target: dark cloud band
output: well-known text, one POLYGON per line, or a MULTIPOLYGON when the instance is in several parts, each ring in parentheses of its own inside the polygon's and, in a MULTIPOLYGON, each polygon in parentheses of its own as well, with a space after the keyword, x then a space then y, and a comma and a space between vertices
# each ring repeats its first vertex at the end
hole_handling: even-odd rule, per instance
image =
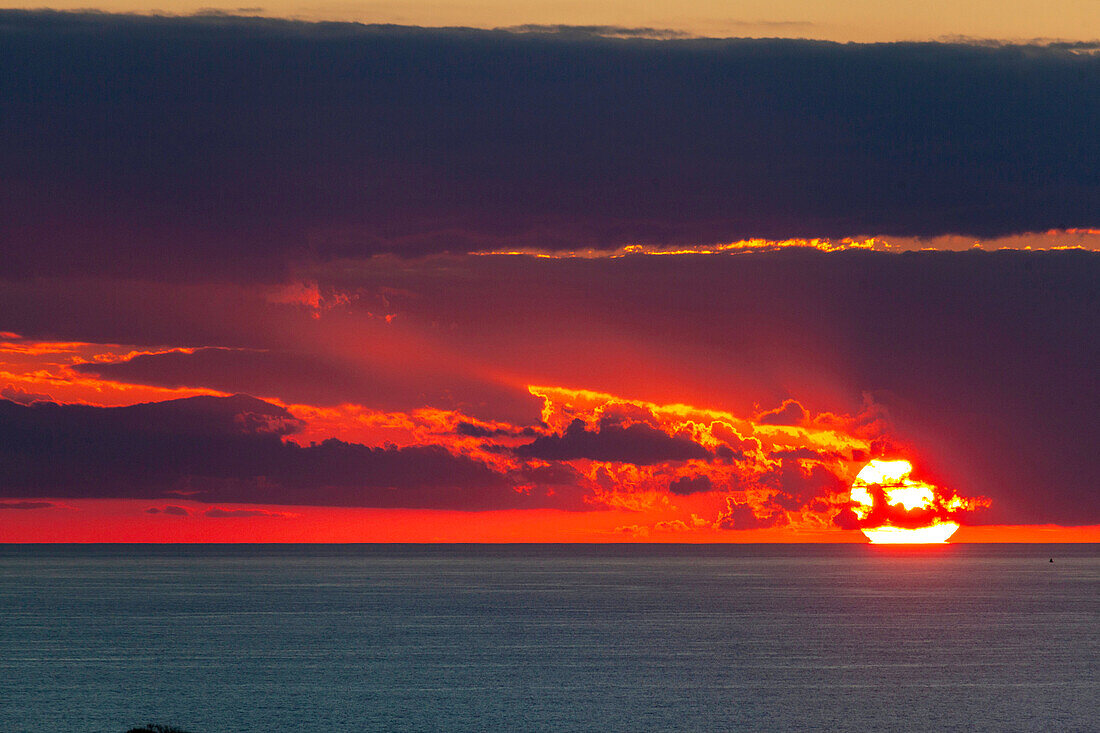
POLYGON ((603 38, 587 34, 422 29, 228 18, 159 18, 4 11, 0 25, 0 137, 0 227, 6 275, 66 271, 158 271, 168 257, 173 278, 225 270, 249 277, 279 274, 288 259, 392 252, 465 251, 521 246, 564 248, 727 241, 748 237, 965 234, 980 236, 1100 224, 1100 56, 1058 46, 983 46, 945 43, 839 44, 806 41, 603 38))
MULTIPOLYGON (((195 501, 215 502, 458 509, 469 510, 534 507, 552 503, 540 492, 519 493, 509 479, 477 460, 453 454, 436 445, 370 447, 332 439, 302 448, 281 438, 296 431, 299 423, 285 409, 241 395, 227 398, 201 397, 115 408, 39 403, 26 406, 0 399, 0 497, 59 496, 74 498, 158 498, 182 492, 195 501)), ((561 508, 576 508, 580 504, 558 495, 551 505, 561 508)), ((43 502, 3 503, 8 508, 38 508, 43 502)), ((246 516, 215 508, 207 516, 246 516)), ((159 510, 172 515, 175 506, 159 510)))

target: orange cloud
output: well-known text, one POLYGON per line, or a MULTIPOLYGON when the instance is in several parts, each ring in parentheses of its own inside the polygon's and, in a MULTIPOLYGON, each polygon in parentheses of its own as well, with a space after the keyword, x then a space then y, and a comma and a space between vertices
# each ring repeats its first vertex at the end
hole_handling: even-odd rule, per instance
POLYGON ((24 338, 15 332, 0 333, 6 340, 0 343, 0 383, 7 383, 0 393, 0 397, 24 404, 36 400, 103 406, 114 406, 200 395, 223 395, 227 393, 199 387, 161 387, 138 384, 126 384, 81 373, 72 367, 81 363, 117 362, 141 355, 154 355, 177 353, 191 354, 197 349, 190 347, 175 347, 160 349, 141 348, 133 345, 104 343, 44 341, 24 338))
MULTIPOLYGON (((747 415, 683 403, 661 403, 591 390, 532 384, 527 392, 543 401, 539 421, 527 425, 475 417, 459 410, 430 407, 408 411, 385 411, 353 403, 331 407, 270 401, 295 417, 296 429, 278 433, 284 443, 295 443, 310 455, 336 452, 341 455, 368 446, 387 446, 395 450, 426 447, 485 468, 495 485, 517 497, 541 498, 519 504, 630 513, 651 518, 649 526, 655 532, 701 533, 786 527, 792 531, 836 531, 835 516, 848 506, 847 490, 852 478, 869 456, 895 443, 887 416, 869 399, 858 414, 813 413, 792 397, 771 409, 756 409, 747 415)), ((4 393, 26 404, 40 398, 96 405, 124 404, 200 394, 220 395, 212 390, 171 389, 119 384, 75 372, 63 364, 46 364, 37 369, 0 373, 10 381, 4 393)), ((83 359, 134 353, 134 348, 91 345, 83 359)), ((255 502, 263 503, 263 481, 255 478, 255 502)), ((193 481, 176 482, 167 488, 187 489, 193 481)), ((247 429, 259 436, 262 426, 250 425, 247 429)))
POLYGON ((956 251, 973 249, 996 250, 1013 250, 1082 249, 1100 252, 1100 230, 1087 228, 1066 228, 980 239, 956 235, 943 235, 930 237, 868 236, 861 237, 776 239, 756 238, 720 243, 708 243, 693 245, 630 244, 614 248, 588 248, 568 250, 554 250, 535 247, 489 249, 470 253, 482 256, 529 256, 545 259, 616 259, 634 256, 712 255, 719 254, 733 255, 795 249, 837 252, 856 250, 895 252, 938 250, 956 251))

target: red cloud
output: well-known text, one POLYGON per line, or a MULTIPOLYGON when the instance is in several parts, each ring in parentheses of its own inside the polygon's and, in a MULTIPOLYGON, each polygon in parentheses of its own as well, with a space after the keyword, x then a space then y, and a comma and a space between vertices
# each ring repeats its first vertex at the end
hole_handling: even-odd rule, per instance
POLYGON ((809 415, 806 409, 796 400, 788 399, 778 408, 759 414, 756 419, 760 424, 775 425, 803 425, 808 419, 809 415))

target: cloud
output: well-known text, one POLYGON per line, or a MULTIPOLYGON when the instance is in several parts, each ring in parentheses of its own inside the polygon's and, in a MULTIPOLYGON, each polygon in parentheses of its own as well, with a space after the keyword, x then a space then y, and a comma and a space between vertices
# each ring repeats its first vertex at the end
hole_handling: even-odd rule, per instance
POLYGON ((455 430, 457 434, 469 437, 489 437, 495 435, 496 431, 488 428, 467 422, 460 422, 455 430))
POLYGON ((696 475, 694 476, 682 476, 670 482, 668 488, 670 493, 678 495, 688 495, 696 493, 704 493, 714 490, 713 484, 710 478, 705 475, 696 475))
POLYGON ((556 460, 586 459, 600 461, 626 462, 641 465, 709 458, 711 454, 703 447, 686 436, 673 436, 643 423, 635 423, 625 427, 612 423, 602 423, 594 430, 589 430, 584 421, 577 419, 572 422, 563 433, 536 438, 533 442, 516 448, 514 453, 523 457, 556 460))
MULTIPOLYGON (((1100 475, 1100 455, 1091 447, 1097 441, 1095 364, 1100 362, 1100 318, 1095 283, 1100 280, 1100 253, 1082 251, 834 252, 789 250, 738 255, 644 256, 591 260, 518 257, 443 258, 403 264, 403 276, 390 281, 419 295, 405 304, 410 319, 427 322, 449 314, 454 342, 471 343, 469 352, 510 373, 553 373, 560 384, 728 408, 733 414, 750 415, 754 402, 777 406, 793 396, 816 416, 802 430, 832 429, 866 438, 864 459, 905 450, 936 474, 936 484, 994 500, 980 521, 998 524, 1091 524, 1100 522, 1100 499, 1091 477, 1100 475), (457 289, 432 287, 445 267, 457 289), (822 418, 823 410, 848 416, 822 418)), ((750 432, 739 423, 739 435, 752 442, 787 433, 788 425, 750 432)), ((832 465, 827 451, 847 452, 860 446, 788 445, 784 450, 811 448, 832 465)), ((581 394, 561 396, 559 404, 580 404, 581 394)), ((560 433, 576 417, 561 410, 560 433)), ((371 285, 394 271, 381 267, 371 285)), ((737 448, 753 454, 753 444, 737 448)))
POLYGON ((549 506, 566 509, 584 509, 579 492, 550 491, 529 482, 520 492, 514 480, 478 460, 452 453, 437 444, 373 447, 331 439, 304 447, 282 440, 300 428, 300 422, 284 408, 241 395, 226 398, 200 397, 116 408, 36 403, 28 407, 0 400, 0 497, 47 496, 82 498, 156 498, 170 492, 187 491, 192 501, 217 502, 457 509, 473 510, 549 506))
POLYGON ((929 526, 934 523, 954 521, 966 524, 973 513, 989 505, 989 499, 982 497, 966 499, 907 473, 882 483, 868 483, 858 479, 854 485, 863 490, 870 499, 871 506, 866 506, 866 499, 860 502, 852 501, 833 518, 833 524, 845 528, 879 527, 885 525, 909 529, 929 526), (899 495, 891 496, 890 492, 914 486, 927 493, 927 497, 914 504, 912 496, 908 503, 899 495))
POLYGON ((153 514, 164 513, 162 514, 177 516, 190 516, 188 510, 182 507, 171 505, 169 505, 162 508, 152 507, 146 510, 146 513, 153 514))
POLYGON ((795 400, 790 399, 784 401, 781 407, 761 414, 756 418, 759 423, 771 425, 802 425, 808 418, 808 414, 804 407, 795 400))
POLYGON ((211 347, 138 355, 115 361, 79 362, 70 367, 75 372, 121 383, 152 385, 169 388, 200 387, 226 392, 247 392, 277 397, 292 403, 332 406, 349 403, 369 404, 377 408, 406 410, 429 406, 446 409, 467 406, 476 413, 480 404, 492 403, 500 415, 533 414, 533 403, 528 395, 455 370, 447 370, 444 365, 404 364, 396 368, 379 358, 358 358, 354 355, 310 352, 305 344, 293 349, 250 349, 211 347))
POLYGON ((733 497, 728 497, 726 508, 720 513, 716 524, 718 528, 729 530, 759 529, 783 526, 790 523, 786 513, 776 508, 759 515, 749 503, 736 501, 733 497))
POLYGON ((678 520, 659 521, 653 527, 655 531, 662 532, 686 532, 711 528, 711 523, 692 513, 688 521, 678 520))
POLYGON ((51 502, 39 501, 22 501, 18 502, 0 502, 0 510, 30 510, 54 508, 59 506, 51 502))
POLYGON ((867 233, 924 237, 947 233, 980 236, 1100 225, 1100 184, 1096 180, 1099 56, 1053 45, 983 46, 964 43, 841 44, 783 39, 691 39, 605 38, 600 32, 526 33, 209 17, 169 18, 8 10, 0 23, 0 95, 6 102, 0 125, 5 192, 0 202, 5 277, 69 273, 157 274, 166 279, 235 277, 279 282, 302 259, 532 247, 557 249, 727 242, 752 237, 839 237, 867 233))
POLYGON ((0 390, 0 398, 12 401, 20 404, 27 405, 37 401, 53 401, 49 394, 31 392, 13 386, 10 384, 0 390))
POLYGON ((818 461, 827 460, 837 457, 828 453, 811 449, 807 447, 799 447, 797 448, 778 450, 771 452, 770 457, 775 458, 786 459, 790 461, 807 460, 811 460, 818 461))
POLYGON ((832 524, 842 529, 851 530, 860 529, 861 523, 858 517, 853 510, 849 508, 845 508, 835 514, 832 520, 832 524))
POLYGON ((759 482, 764 487, 777 489, 790 505, 785 508, 796 509, 816 497, 829 495, 846 491, 849 485, 832 470, 817 462, 805 462, 788 458, 781 458, 778 468, 767 473, 759 482))
MULTIPOLYGON (((314 319, 297 307, 269 303, 255 287, 52 279, 0 286, 0 328, 32 339, 139 345, 143 351, 163 350, 165 345, 227 344, 241 349, 134 361, 109 374, 121 384, 186 383, 276 397, 286 404, 356 402, 374 410, 448 405, 447 399, 476 406, 417 439, 461 452, 479 441, 501 450, 490 463, 516 460, 512 447, 544 435, 558 443, 574 418, 583 417, 588 434, 601 431, 597 408, 631 395, 662 404, 665 434, 689 436, 714 454, 707 467, 685 466, 682 474, 706 473, 721 491, 757 486, 766 473, 786 472, 761 488, 791 505, 831 479, 807 475, 816 461, 839 479, 859 460, 899 454, 920 459, 938 486, 994 500, 979 522, 1076 525, 1100 523, 1100 498, 1092 478, 1100 473, 1096 421, 1099 314, 1095 285, 1100 279, 1100 253, 1080 251, 836 252, 787 250, 730 255, 634 256, 596 260, 505 257, 380 258, 319 268, 311 274, 324 290, 377 293, 384 286, 403 292, 388 296, 401 317, 373 330, 359 303, 314 319), (812 416, 800 426, 752 424, 756 405, 778 406, 794 397, 812 416), (401 378, 389 383, 368 368, 356 378, 348 352, 374 354, 401 378), (491 432, 535 425, 526 441, 515 435, 461 436, 458 420, 491 432), (700 411, 676 418, 674 403, 710 406, 728 414, 700 411), (563 387, 528 395, 526 385, 550 382, 563 387), (544 427, 538 425, 545 392, 553 398, 544 427), (441 386, 435 375, 462 374, 441 386), (406 340, 385 341, 388 331, 406 340)), ((91 380, 94 367, 76 373, 90 384, 79 393, 65 357, 46 380, 32 361, 19 388, 63 400, 132 400, 133 393, 91 380)), ((665 493, 676 474, 658 462, 643 476, 623 475, 624 485, 665 493)), ((622 425, 651 425, 644 409, 606 411, 622 425)), ((385 441, 333 431, 308 434, 373 444, 385 441)))
POLYGON ((262 517, 285 518, 291 516, 286 513, 274 512, 263 510, 233 509, 225 509, 217 507, 206 510, 202 515, 212 518, 239 518, 262 517))
POLYGON ((459 421, 455 429, 455 433, 462 436, 483 438, 496 437, 534 437, 538 434, 537 429, 531 426, 526 426, 522 428, 494 426, 490 427, 465 421, 459 421))
POLYGON ((586 25, 582 26, 557 24, 553 25, 523 24, 496 29, 516 33, 546 34, 577 39, 594 38, 624 38, 667 39, 690 38, 692 34, 677 30, 646 27, 629 27, 610 25, 586 25))

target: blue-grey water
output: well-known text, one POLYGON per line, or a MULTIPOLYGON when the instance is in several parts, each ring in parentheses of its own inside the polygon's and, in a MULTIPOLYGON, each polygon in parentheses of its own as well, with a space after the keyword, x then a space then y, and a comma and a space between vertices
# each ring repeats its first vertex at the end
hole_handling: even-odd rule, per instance
POLYGON ((359 546, 0 546, 0 731, 119 733, 139 724, 162 723, 197 733, 260 731, 708 731, 743 730, 901 731, 1100 731, 1100 545, 960 545, 920 548, 803 545, 707 546, 359 546))

